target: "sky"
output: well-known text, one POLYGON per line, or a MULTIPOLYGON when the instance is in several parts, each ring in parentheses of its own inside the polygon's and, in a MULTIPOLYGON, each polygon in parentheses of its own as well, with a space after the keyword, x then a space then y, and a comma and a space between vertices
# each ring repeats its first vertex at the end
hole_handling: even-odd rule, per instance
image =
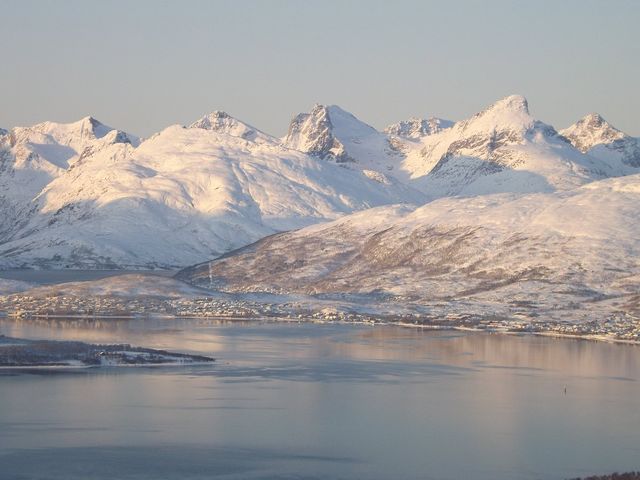
POLYGON ((189 124, 210 111, 222 110, 269 133, 283 136, 293 115, 310 109, 314 103, 337 104, 378 129, 411 116, 438 116, 454 120, 466 118, 500 98, 515 93, 526 96, 533 116, 562 129, 589 112, 600 112, 609 122, 630 134, 640 137, 640 0, 435 1, 279 0, 182 1, 138 0, 78 1, 3 0, 0 18, 0 127, 8 128, 49 120, 69 123, 90 114, 111 126, 146 137, 174 123, 189 124))

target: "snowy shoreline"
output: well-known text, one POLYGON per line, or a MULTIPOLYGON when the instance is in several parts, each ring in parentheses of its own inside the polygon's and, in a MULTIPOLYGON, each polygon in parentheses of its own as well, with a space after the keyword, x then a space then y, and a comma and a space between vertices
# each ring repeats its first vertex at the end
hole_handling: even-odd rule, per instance
POLYGON ((61 368, 66 369, 113 367, 125 367, 196 365, 209 364, 216 359, 200 355, 192 355, 148 348, 136 347, 126 344, 91 344, 79 341, 53 340, 33 340, 8 337, 0 334, 0 369, 57 369, 61 368))

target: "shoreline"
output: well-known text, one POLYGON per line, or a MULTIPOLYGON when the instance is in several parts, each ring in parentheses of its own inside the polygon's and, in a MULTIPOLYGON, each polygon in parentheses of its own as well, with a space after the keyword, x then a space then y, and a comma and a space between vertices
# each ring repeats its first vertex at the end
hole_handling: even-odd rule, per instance
POLYGON ((507 328, 482 328, 459 325, 451 325, 420 323, 420 324, 381 319, 362 320, 321 319, 311 317, 307 318, 270 316, 266 315, 262 316, 178 315, 157 314, 139 315, 92 315, 36 314, 25 316, 12 315, 5 312, 0 312, 0 318, 16 320, 44 320, 48 319, 61 320, 65 319, 90 321, 95 320, 103 320, 126 321, 150 319, 161 320, 206 320, 238 322, 294 323, 325 324, 364 325, 373 327, 380 326, 395 326, 403 328, 412 328, 428 330, 443 330, 512 335, 532 335, 564 339, 571 339, 629 345, 640 346, 640 340, 627 339, 595 333, 576 334, 556 332, 552 330, 531 331, 527 330, 511 330, 507 328))

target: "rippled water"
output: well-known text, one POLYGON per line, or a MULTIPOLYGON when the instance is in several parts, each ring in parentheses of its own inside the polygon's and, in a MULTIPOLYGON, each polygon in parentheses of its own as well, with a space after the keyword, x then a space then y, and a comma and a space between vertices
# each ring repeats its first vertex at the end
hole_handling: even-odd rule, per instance
POLYGON ((215 356, 216 365, 203 367, 110 369, 57 373, 33 372, 16 374, 6 371, 0 374, 0 478, 77 479, 337 478, 408 479, 559 479, 589 474, 640 469, 640 347, 577 340, 364 326, 173 320, 101 321, 21 321, 0 319, 1 334, 28 338, 77 339, 92 342, 119 342, 215 356))

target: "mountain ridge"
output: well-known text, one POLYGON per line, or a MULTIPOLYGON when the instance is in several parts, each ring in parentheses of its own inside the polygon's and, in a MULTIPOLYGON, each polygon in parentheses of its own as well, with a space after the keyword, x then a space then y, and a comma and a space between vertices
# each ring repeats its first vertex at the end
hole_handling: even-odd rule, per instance
POLYGON ((593 115, 576 128, 559 131, 531 116, 526 98, 511 94, 469 118, 454 123, 436 119, 413 119, 396 124, 396 133, 381 132, 337 106, 316 104, 309 113, 294 116, 288 135, 280 140, 221 111, 214 111, 186 126, 172 125, 140 142, 138 137, 107 126, 90 116, 69 124, 45 122, 29 127, 16 127, 0 137, 0 214, 4 220, 0 232, 0 267, 171 268, 201 262, 282 230, 296 229, 374 207, 398 203, 419 205, 445 197, 479 197, 498 193, 521 194, 567 192, 596 181, 639 172, 634 158, 638 142, 593 115), (588 150, 575 139, 592 135, 588 150), (142 249, 144 242, 151 242, 154 248, 142 249))

